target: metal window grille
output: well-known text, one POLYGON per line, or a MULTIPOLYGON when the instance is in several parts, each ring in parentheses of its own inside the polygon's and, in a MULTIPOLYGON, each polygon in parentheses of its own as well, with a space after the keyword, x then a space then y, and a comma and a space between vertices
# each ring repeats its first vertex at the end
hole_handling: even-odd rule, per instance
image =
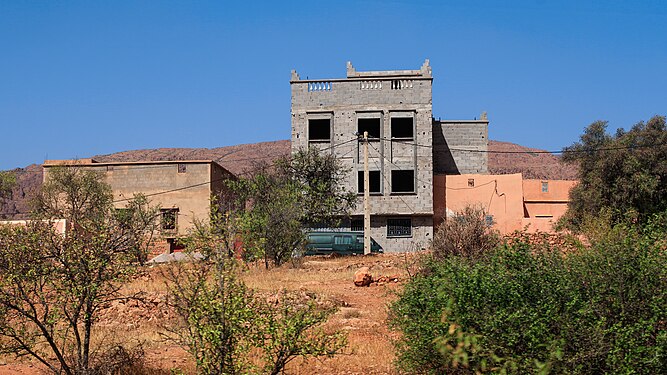
POLYGON ((387 219, 387 237, 408 237, 412 236, 412 230, 411 219, 387 219))

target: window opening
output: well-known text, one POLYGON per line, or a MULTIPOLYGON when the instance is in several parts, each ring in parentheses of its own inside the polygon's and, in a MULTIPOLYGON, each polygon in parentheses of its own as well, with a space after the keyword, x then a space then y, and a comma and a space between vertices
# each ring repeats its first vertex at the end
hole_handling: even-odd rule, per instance
POLYGON ((330 142, 331 135, 330 130, 330 119, 308 119, 308 131, 309 141, 324 142, 330 142))
POLYGON ((475 186, 475 182, 474 179, 468 179, 468 187, 473 187, 475 186))
POLYGON ((363 231, 364 229, 364 220, 361 218, 353 218, 355 219, 351 219, 351 223, 350 228, 351 226, 351 231, 363 231))
POLYGON ((411 217, 406 219, 387 219, 387 237, 412 237, 412 232, 411 217))
POLYGON ((183 163, 179 163, 177 169, 178 167, 178 173, 186 173, 187 169, 187 165, 183 163))
POLYGON ((409 139, 413 139, 413 117, 391 117, 391 138, 409 139))
POLYGON ((548 182, 542 182, 541 185, 541 191, 544 193, 548 193, 549 189, 548 182))
POLYGON ((358 131, 359 135, 363 136, 364 132, 367 131, 369 138, 375 138, 379 140, 381 133, 380 128, 381 130, 380 122, 381 124, 380 118, 359 118, 358 121, 358 131))
POLYGON ((391 193, 411 193, 415 192, 414 170, 394 170, 391 174, 391 193))
POLYGON ((493 215, 485 215, 485 222, 486 226, 491 227, 494 223, 494 219, 493 215))
MULTIPOLYGON (((373 194, 377 194, 381 193, 381 180, 380 171, 369 171, 369 193, 373 194)), ((364 171, 358 171, 358 193, 364 193, 364 171)))
POLYGON ((161 224, 163 230, 175 230, 177 223, 178 208, 171 208, 169 209, 161 209, 161 224))

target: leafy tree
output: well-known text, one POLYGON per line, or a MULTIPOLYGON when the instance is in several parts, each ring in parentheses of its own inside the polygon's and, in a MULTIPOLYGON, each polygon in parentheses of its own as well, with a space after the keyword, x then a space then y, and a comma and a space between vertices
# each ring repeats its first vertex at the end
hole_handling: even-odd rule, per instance
POLYGON ((239 215, 239 230, 242 236, 247 259, 263 258, 267 269, 270 263, 280 265, 302 250, 305 240, 304 227, 336 226, 339 222, 356 205, 356 194, 346 189, 345 178, 347 171, 333 155, 320 153, 317 149, 311 148, 306 150, 299 150, 291 156, 279 160, 272 166, 259 166, 251 177, 232 182, 232 186, 241 202, 250 202, 249 206, 239 215))
POLYGON ((166 327, 168 332, 167 337, 185 348, 192 354, 196 361, 198 374, 214 374, 281 373, 289 362, 298 357, 304 358, 336 355, 346 344, 346 336, 340 332, 329 333, 319 328, 336 310, 335 306, 321 307, 312 300, 303 300, 300 295, 284 291, 274 296, 261 295, 248 288, 239 277, 239 261, 233 257, 233 242, 226 240, 226 234, 233 235, 234 231, 219 230, 235 223, 227 214, 215 214, 209 224, 197 223, 196 228, 191 235, 183 239, 188 253, 199 252, 204 255, 205 261, 169 265, 164 271, 170 287, 170 302, 179 317, 177 324, 166 327))
POLYGON ((0 209, 3 207, 6 201, 11 198, 13 189, 16 185, 16 177, 14 173, 7 171, 3 171, 5 172, 0 171, 0 209))
POLYGON ((121 212, 113 209, 111 188, 102 181, 100 175, 92 171, 74 167, 52 169, 35 203, 34 219, 25 226, 0 226, 0 349, 5 353, 33 356, 57 374, 88 374, 102 364, 92 357, 99 342, 94 341, 95 323, 101 307, 111 301, 130 297, 121 294, 121 284, 134 274, 135 266, 144 260, 154 227, 155 211, 149 208, 145 198, 135 197, 121 212), (55 232, 53 223, 54 219, 66 219, 67 230, 65 234, 55 232))
POLYGON ((664 116, 655 116, 645 123, 640 122, 627 131, 619 128, 613 136, 606 132, 607 122, 596 121, 586 128, 579 141, 564 150, 563 160, 579 166, 579 184, 571 190, 569 210, 564 218, 565 225, 579 231, 589 215, 593 217, 602 216, 609 217, 612 223, 617 223, 629 218, 637 222, 642 222, 652 214, 664 211, 667 207, 667 130, 664 116))

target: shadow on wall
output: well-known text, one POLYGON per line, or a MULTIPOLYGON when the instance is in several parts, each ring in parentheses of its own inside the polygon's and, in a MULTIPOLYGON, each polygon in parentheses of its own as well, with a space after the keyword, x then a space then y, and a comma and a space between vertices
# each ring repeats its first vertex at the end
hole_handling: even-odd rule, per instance
POLYGON ((446 140, 441 126, 433 126, 433 152, 434 174, 460 174, 460 173, 446 140))

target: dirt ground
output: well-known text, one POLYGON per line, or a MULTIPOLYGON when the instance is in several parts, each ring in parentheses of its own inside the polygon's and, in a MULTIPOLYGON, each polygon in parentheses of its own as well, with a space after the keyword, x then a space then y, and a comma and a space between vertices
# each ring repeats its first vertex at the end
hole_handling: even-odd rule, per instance
MULTIPOLYGON (((395 372, 393 368, 394 352, 392 341, 396 337, 396 333, 389 331, 386 324, 387 306, 408 276, 408 270, 414 262, 414 254, 386 255, 346 257, 308 257, 301 268, 283 267, 266 271, 260 267, 249 267, 244 273, 244 279, 249 286, 259 291, 268 292, 284 289, 314 294, 319 298, 334 301, 341 309, 326 323, 329 327, 345 330, 348 334, 348 345, 344 353, 333 358, 297 360, 287 366, 286 373, 293 374, 391 374, 395 372), (354 272, 364 266, 369 268, 374 277, 385 276, 399 280, 372 284, 368 287, 356 287, 353 282, 354 272)), ((166 288, 160 273, 160 266, 149 269, 128 286, 128 291, 143 291, 147 297, 143 302, 133 301, 109 305, 101 315, 98 328, 102 340, 113 339, 117 341, 141 344, 145 352, 146 365, 160 373, 168 374, 175 368, 187 374, 194 373, 194 365, 189 355, 181 348, 165 340, 160 334, 171 317, 171 313, 166 305, 166 288)), ((43 372, 44 367, 39 363, 26 359, 0 358, 0 375, 11 374, 38 374, 43 372)))

